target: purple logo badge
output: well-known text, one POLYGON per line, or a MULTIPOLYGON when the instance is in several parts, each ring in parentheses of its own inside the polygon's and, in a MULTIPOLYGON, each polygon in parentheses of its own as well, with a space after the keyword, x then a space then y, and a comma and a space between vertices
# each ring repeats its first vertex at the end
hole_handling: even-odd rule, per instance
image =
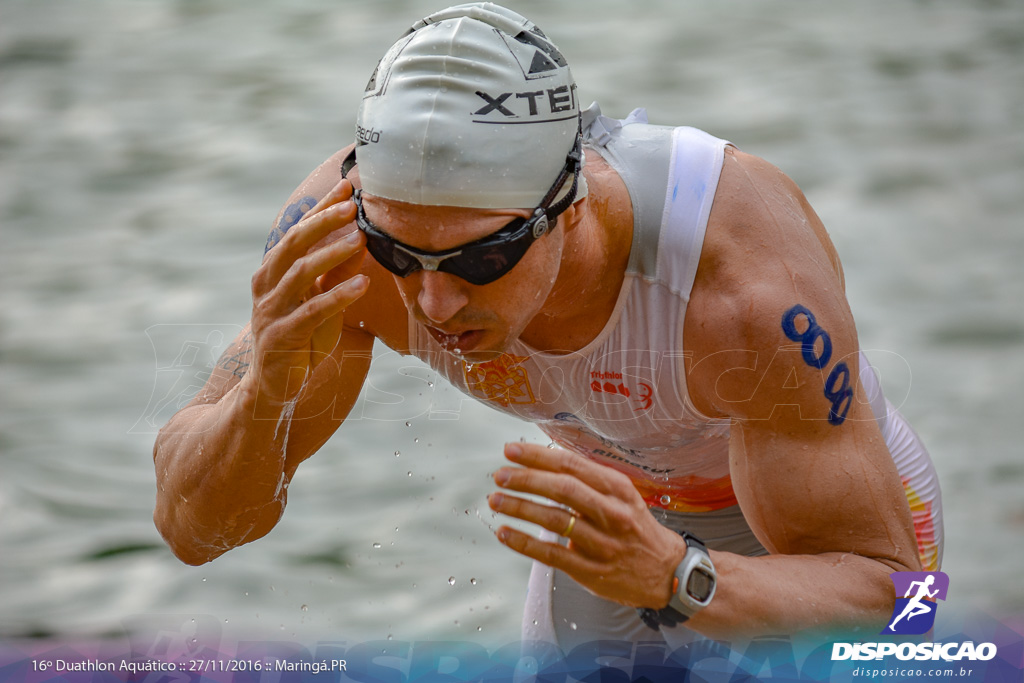
POLYGON ((938 599, 945 600, 949 584, 949 577, 944 572, 894 572, 890 577, 894 585, 896 600, 895 606, 887 626, 881 633, 885 635, 898 634, 924 634, 933 627, 938 599))

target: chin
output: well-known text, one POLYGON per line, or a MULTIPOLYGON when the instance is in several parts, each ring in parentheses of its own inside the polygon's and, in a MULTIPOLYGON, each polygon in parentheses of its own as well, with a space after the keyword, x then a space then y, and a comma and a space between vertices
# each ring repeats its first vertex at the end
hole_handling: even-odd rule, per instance
POLYGON ((467 363, 472 365, 484 363, 498 359, 504 354, 504 350, 476 350, 455 354, 467 363))

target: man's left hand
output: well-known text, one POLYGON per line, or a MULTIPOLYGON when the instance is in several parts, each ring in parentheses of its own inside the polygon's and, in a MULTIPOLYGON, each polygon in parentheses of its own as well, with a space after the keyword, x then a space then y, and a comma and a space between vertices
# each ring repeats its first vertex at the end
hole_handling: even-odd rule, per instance
POLYGON ((562 571, 596 595, 629 606, 660 609, 669 602, 673 572, 687 550, 680 536, 658 524, 629 478, 623 474, 564 449, 521 443, 512 443, 505 446, 505 458, 522 467, 503 467, 494 474, 495 482, 504 489, 541 496, 566 506, 569 510, 528 500, 502 492, 492 493, 487 500, 492 510, 542 527, 556 534, 568 537, 568 545, 545 542, 521 531, 503 525, 495 533, 500 542, 519 553, 562 571))

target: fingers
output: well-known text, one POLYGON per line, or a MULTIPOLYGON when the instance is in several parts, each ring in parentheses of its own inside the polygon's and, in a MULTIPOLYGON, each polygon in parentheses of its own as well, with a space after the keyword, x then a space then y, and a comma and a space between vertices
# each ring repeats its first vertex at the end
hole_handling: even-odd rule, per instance
POLYGON ((341 238, 296 260, 277 285, 275 293, 278 301, 286 306, 289 301, 297 305, 300 299, 308 298, 311 288, 318 295, 320 290, 314 286, 323 274, 351 259, 361 252, 366 239, 360 231, 355 230, 341 238))
POLYGON ((505 445, 505 455, 507 459, 524 467, 556 473, 567 474, 585 483, 597 491, 605 494, 616 495, 629 480, 625 475, 604 465, 599 464, 571 451, 561 448, 549 448, 541 445, 516 442, 505 445))
POLYGON ((559 568, 571 576, 575 576, 600 573, 600 566, 586 557, 558 544, 544 542, 526 533, 504 526, 497 531, 497 537, 503 544, 519 553, 546 565, 559 568))
POLYGON ((569 539, 568 544, 550 543, 519 530, 503 526, 495 533, 501 543, 523 555, 564 572, 591 592, 624 605, 637 606, 655 606, 666 604, 672 570, 679 563, 681 539, 656 521, 627 476, 567 451, 517 443, 506 446, 506 457, 523 467, 503 467, 495 473, 495 481, 506 489, 542 496, 573 508, 568 510, 502 492, 493 493, 487 501, 494 511, 541 527, 569 539))
POLYGON ((310 210, 310 214, 314 214, 331 205, 350 199, 353 193, 353 187, 351 182, 347 179, 343 178, 310 210))
MULTIPOLYGON (((495 482, 504 489, 540 496, 571 508, 580 516, 570 530, 571 547, 596 560, 603 558, 609 553, 609 538, 635 536, 640 530, 650 513, 629 477, 566 450, 516 443, 506 445, 506 454, 509 459, 525 466, 500 468, 494 475, 495 482)), ((490 505, 495 511, 542 527, 563 536, 569 527, 569 513, 564 510, 500 492, 489 497, 490 505)))
POLYGON ((283 324, 294 336, 303 339, 309 338, 317 328, 326 321, 341 313, 366 292, 369 284, 369 277, 359 274, 343 282, 326 292, 316 295, 300 305, 289 315, 281 320, 283 324))
POLYGON ((296 262, 303 257, 317 244, 331 233, 350 224, 355 216, 355 206, 349 199, 351 195, 351 185, 347 180, 343 180, 294 226, 288 230, 275 247, 268 252, 261 267, 253 278, 253 294, 259 295, 274 288, 291 269, 296 262))
MULTIPOLYGON (((509 490, 538 495, 570 507, 603 527, 605 523, 607 501, 602 500, 602 495, 578 479, 570 475, 523 468, 502 468, 495 473, 494 479, 498 485, 509 490)), ((549 529, 557 533, 557 527, 549 529)))
POLYGON ((646 508, 631 481, 625 475, 610 468, 591 461, 581 455, 562 449, 522 443, 510 443, 505 446, 505 455, 510 461, 524 466, 520 468, 504 467, 495 472, 495 480, 498 485, 513 490, 543 496, 579 511, 603 527, 608 527, 621 510, 608 507, 611 502, 623 503, 629 507, 640 506, 646 508))

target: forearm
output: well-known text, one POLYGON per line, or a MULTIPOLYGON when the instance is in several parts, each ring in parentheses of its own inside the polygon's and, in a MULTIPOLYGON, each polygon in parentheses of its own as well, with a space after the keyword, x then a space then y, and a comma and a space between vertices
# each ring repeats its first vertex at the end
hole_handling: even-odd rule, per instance
POLYGON ((265 535, 273 528, 283 512, 289 471, 286 455, 290 416, 286 406, 258 406, 244 380, 215 403, 195 405, 182 410, 161 431, 153 448, 158 488, 154 520, 158 529, 175 554, 185 563, 198 564, 211 560, 232 548, 265 535))
POLYGON ((709 637, 721 638, 791 633, 817 629, 838 630, 865 627, 881 629, 894 606, 894 595, 889 573, 911 569, 849 553, 827 553, 816 555, 773 555, 758 557, 746 557, 730 553, 712 551, 711 555, 718 574, 718 586, 711 604, 688 621, 687 626, 709 637))

